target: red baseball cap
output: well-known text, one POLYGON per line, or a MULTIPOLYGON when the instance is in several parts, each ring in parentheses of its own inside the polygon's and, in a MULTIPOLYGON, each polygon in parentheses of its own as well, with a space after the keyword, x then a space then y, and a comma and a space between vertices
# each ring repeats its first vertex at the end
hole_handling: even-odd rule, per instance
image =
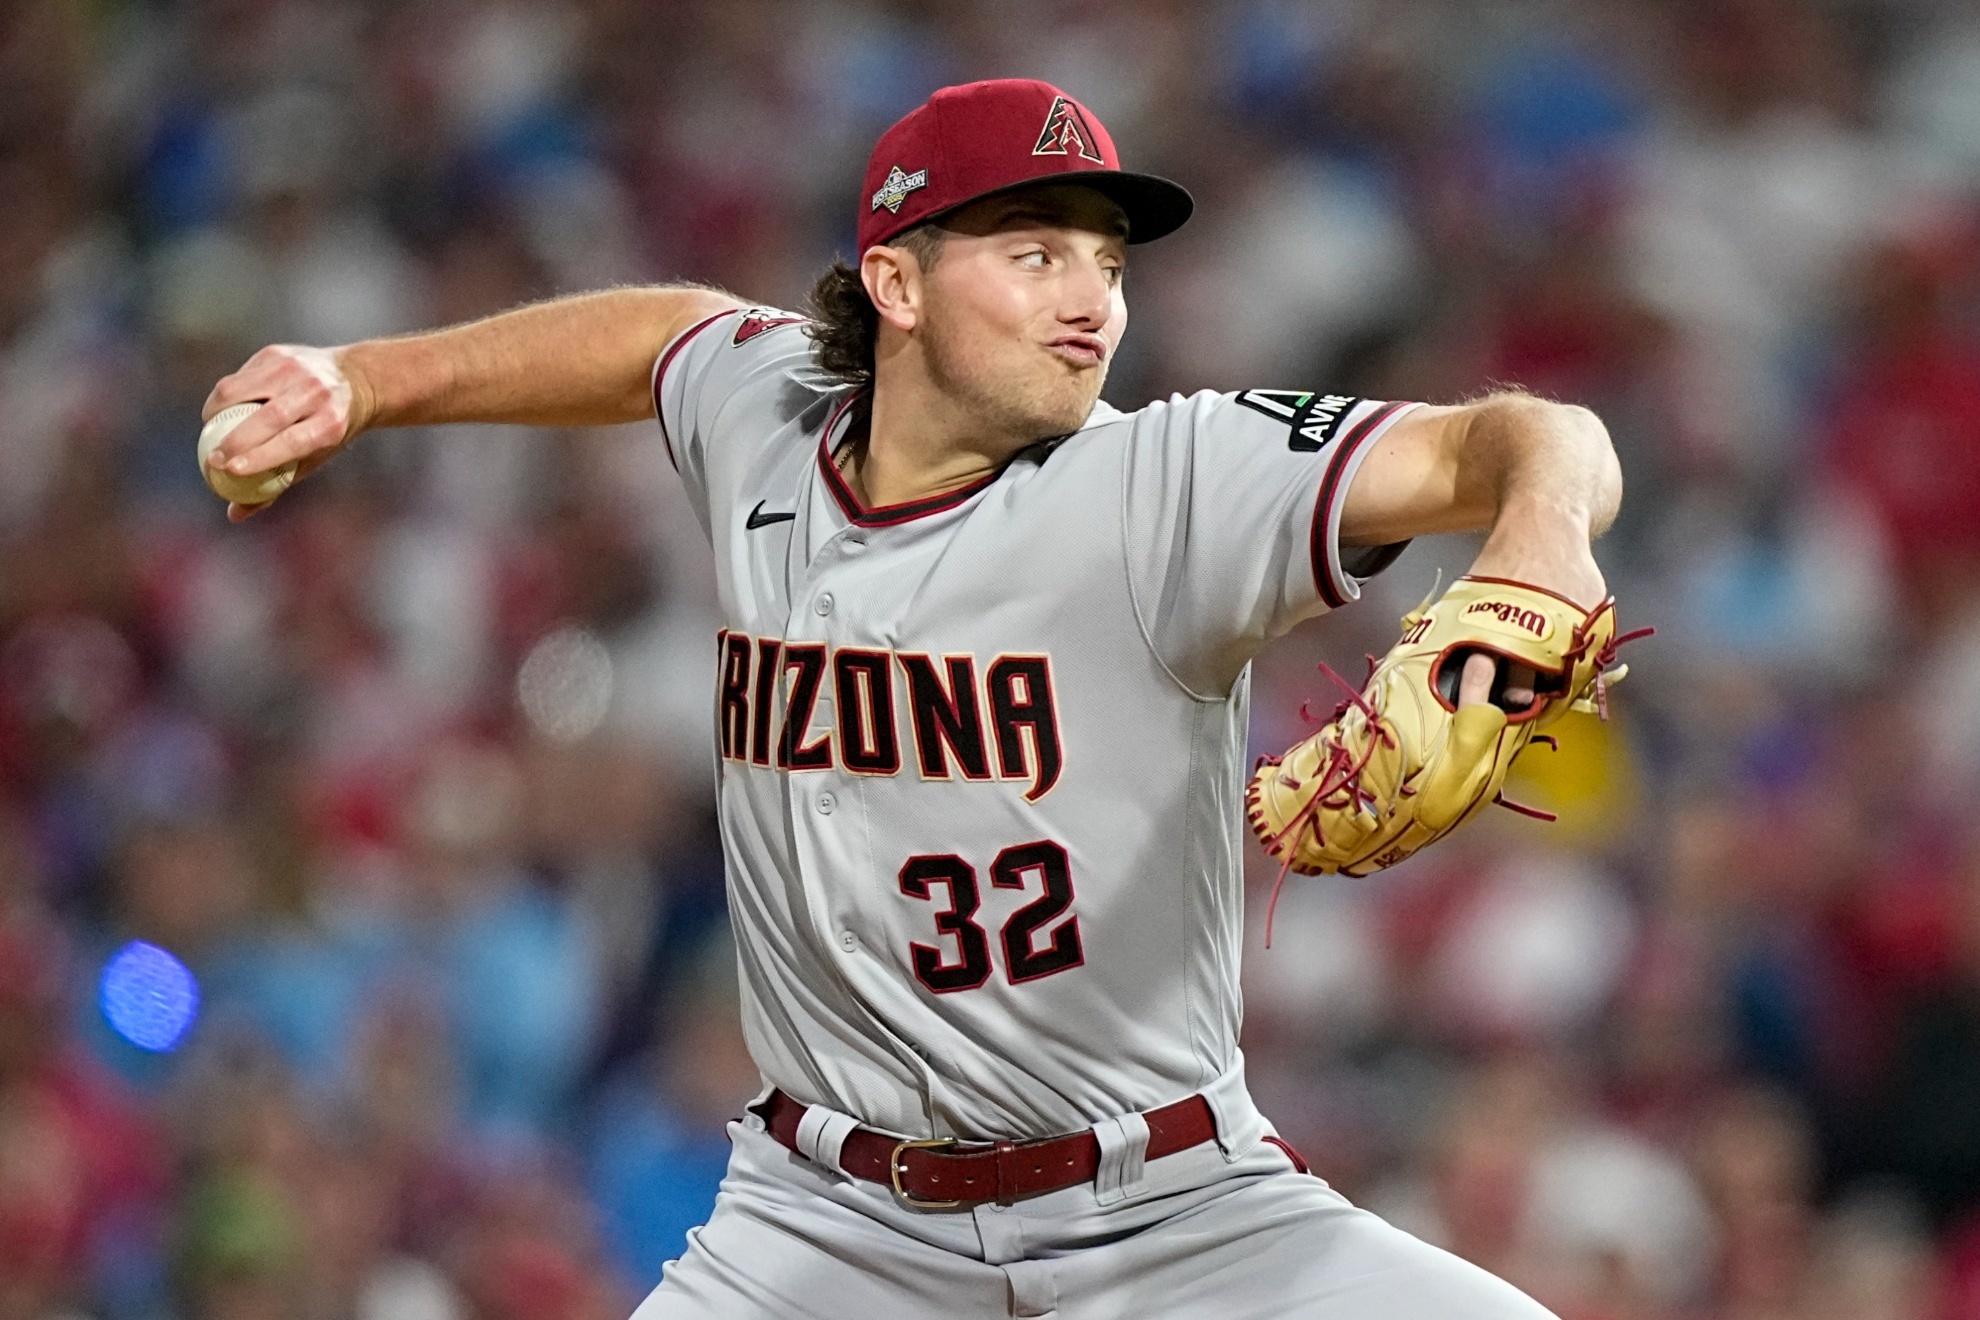
POLYGON ((908 229, 988 195, 1045 183, 1076 182, 1101 192, 1122 208, 1129 222, 1128 243, 1146 242, 1171 233, 1187 220, 1194 206, 1189 192, 1169 179, 1122 171, 1112 139, 1096 117, 1078 101, 1047 82, 1024 79, 1000 79, 943 88, 881 135, 867 166, 858 227, 859 252, 884 243, 908 229))

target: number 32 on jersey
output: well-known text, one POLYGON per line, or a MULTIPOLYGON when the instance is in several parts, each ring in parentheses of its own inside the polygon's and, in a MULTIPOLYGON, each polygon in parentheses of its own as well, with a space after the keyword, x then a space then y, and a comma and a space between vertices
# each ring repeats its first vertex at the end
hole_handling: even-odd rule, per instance
MULTIPOLYGON (((1077 915, 1065 916, 1074 898, 1068 854, 1060 844, 1045 840, 1008 847, 998 853, 990 868, 990 884, 997 889, 1026 890, 1035 875, 1042 895, 1014 911, 1001 927, 996 942, 1006 979, 1014 986, 1081 965, 1085 961, 1077 915)), ((980 988, 993 974, 992 941, 977 918, 982 896, 975 867, 958 855, 944 854, 909 858, 898 875, 900 891, 911 898, 938 901, 937 886, 946 890, 947 905, 935 911, 934 928, 952 947, 913 942, 910 947, 915 976, 929 991, 939 994, 980 988)))

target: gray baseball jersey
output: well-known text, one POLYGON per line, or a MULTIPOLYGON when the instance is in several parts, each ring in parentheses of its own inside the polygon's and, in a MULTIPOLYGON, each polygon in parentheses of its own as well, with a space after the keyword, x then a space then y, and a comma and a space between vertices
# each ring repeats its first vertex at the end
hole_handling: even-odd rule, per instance
POLYGON ((749 1045, 767 1080, 797 1098, 901 1135, 1020 1139, 1060 1134, 1204 1092, 1233 1159, 1267 1130, 1244 1093, 1240 1052, 1241 832, 1249 659, 1268 640, 1358 593, 1337 539, 1343 501, 1360 460, 1411 405, 1296 391, 1202 392, 1123 413, 1101 404, 1078 433, 1032 446, 977 485, 909 504, 863 509, 831 461, 860 411, 857 392, 819 377, 799 317, 763 308, 719 314, 683 333, 655 364, 654 388, 663 438, 714 547, 721 613, 717 710, 720 816, 749 1045))

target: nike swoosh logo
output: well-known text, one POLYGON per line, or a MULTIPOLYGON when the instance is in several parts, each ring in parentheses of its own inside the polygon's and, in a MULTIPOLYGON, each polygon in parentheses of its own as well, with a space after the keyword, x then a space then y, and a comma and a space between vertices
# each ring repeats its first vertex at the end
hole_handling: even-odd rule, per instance
POLYGON ((764 513, 765 501, 760 501, 746 518, 746 529, 753 530, 778 522, 794 520, 795 510, 778 513, 764 513))

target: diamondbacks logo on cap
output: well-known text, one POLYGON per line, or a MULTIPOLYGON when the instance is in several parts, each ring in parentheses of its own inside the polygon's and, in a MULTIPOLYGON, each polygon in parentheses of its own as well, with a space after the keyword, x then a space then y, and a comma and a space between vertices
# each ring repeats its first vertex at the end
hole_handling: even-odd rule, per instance
POLYGON ((1032 155, 1066 155, 1074 153, 1097 164, 1106 163, 1095 145, 1092 131, 1077 107, 1067 97, 1060 95, 1054 99, 1045 124, 1033 150, 1032 155))
POLYGON ((919 170, 911 174, 904 173, 898 165, 893 165, 880 188, 872 196, 870 209, 876 211, 884 206, 892 213, 897 213, 910 192, 926 186, 928 182, 928 173, 926 169, 919 170))

